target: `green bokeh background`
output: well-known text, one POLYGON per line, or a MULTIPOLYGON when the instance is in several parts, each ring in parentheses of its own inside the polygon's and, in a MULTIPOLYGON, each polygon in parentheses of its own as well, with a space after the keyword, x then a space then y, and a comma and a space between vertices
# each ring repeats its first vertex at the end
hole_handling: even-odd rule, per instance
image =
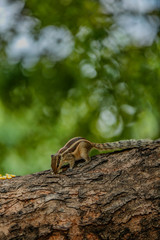
MULTIPOLYGON (((104 6, 101 1, 94 1, 88 0, 82 1, 62 0, 58 1, 52 0, 41 1, 32 0, 28 1, 14 1, 22 6, 15 14, 15 23, 0 33, 0 150, 1 154, 0 161, 0 173, 13 173, 17 175, 22 175, 44 170, 50 168, 50 155, 54 153, 71 138, 77 136, 82 136, 94 142, 103 142, 134 138, 148 138, 155 139, 160 137, 160 38, 158 30, 150 43, 143 43, 143 39, 137 40, 133 37, 136 33, 133 28, 132 36, 125 32, 122 25, 119 27, 117 19, 120 15, 133 17, 141 15, 147 19, 153 18, 159 25, 159 8, 142 11, 123 8, 116 12, 118 6, 115 0, 113 5, 104 6), (57 29, 63 29, 66 34, 55 35, 49 44, 50 50, 43 51, 39 50, 39 54, 35 61, 26 51, 19 57, 13 56, 9 47, 20 32, 30 34, 37 44, 43 29, 48 26, 53 26, 57 29), (19 30, 20 26, 30 19, 32 27, 19 30), (67 55, 63 54, 67 48, 67 55), (65 39, 70 35, 70 40, 65 39)), ((9 1, 10 11, 15 7, 14 3, 9 1)), ((31 45, 30 50, 34 50, 31 45)))

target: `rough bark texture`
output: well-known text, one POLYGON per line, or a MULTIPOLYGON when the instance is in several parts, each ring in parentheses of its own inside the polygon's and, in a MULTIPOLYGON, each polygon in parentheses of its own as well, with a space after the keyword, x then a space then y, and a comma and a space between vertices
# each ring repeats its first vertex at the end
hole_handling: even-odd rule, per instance
POLYGON ((106 154, 102 154, 92 158, 91 162, 84 166, 76 166, 72 171, 57 175, 54 175, 50 170, 26 176, 19 177, 8 180, 0 180, 0 239, 7 240, 15 239, 17 240, 24 239, 55 240, 73 239, 77 240, 86 239, 90 239, 94 240, 101 239, 109 240, 118 239, 134 239, 138 240, 143 239, 156 240, 160 239, 160 167, 160 145, 150 145, 149 147, 139 148, 106 154))

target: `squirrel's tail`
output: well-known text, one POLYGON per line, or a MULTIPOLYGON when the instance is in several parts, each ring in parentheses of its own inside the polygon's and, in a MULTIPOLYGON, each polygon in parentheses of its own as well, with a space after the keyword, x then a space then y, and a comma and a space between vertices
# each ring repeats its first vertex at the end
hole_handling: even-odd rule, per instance
POLYGON ((154 140, 147 139, 137 140, 132 139, 130 140, 123 140, 114 142, 100 143, 94 143, 94 148, 95 148, 99 150, 110 150, 127 149, 137 147, 141 147, 149 145, 153 143, 160 144, 160 139, 154 140))

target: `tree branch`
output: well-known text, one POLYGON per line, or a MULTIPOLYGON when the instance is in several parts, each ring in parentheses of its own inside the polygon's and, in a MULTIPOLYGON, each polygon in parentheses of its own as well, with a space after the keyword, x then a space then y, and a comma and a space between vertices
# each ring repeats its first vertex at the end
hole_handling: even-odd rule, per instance
POLYGON ((92 158, 91 162, 82 166, 76 166, 72 171, 68 171, 61 174, 54 175, 51 170, 45 171, 30 175, 0 181, 0 239, 6 240, 17 239, 48 239, 52 240, 57 239, 74 239, 78 240, 83 239, 153 239, 159 239, 159 220, 160 210, 159 206, 160 192, 160 145, 151 144, 150 146, 145 147, 98 155, 92 158))

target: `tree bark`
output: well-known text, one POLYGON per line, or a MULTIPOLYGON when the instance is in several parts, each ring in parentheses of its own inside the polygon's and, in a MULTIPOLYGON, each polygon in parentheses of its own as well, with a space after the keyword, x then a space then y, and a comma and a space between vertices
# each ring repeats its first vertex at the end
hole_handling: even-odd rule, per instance
POLYGON ((73 170, 55 175, 49 170, 30 175, 0 181, 0 239, 7 240, 33 239, 44 240, 64 240, 68 239, 77 240, 86 240, 90 239, 95 240, 101 239, 110 240, 119 239, 138 240, 143 239, 156 240, 160 239, 160 164, 160 145, 152 144, 146 147, 120 151, 95 156, 90 163, 80 166, 79 164, 73 170))

